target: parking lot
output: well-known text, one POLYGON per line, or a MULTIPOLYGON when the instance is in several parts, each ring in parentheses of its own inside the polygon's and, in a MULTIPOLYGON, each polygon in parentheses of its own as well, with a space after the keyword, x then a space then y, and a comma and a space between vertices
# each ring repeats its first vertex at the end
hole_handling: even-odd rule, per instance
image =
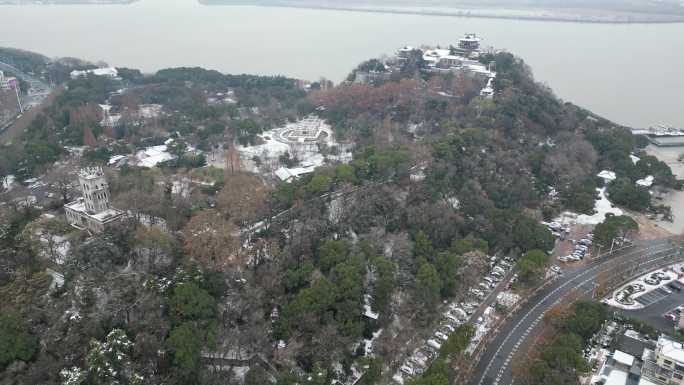
POLYGON ((672 333, 674 325, 674 322, 670 319, 666 318, 666 315, 684 303, 684 291, 673 291, 673 293, 665 296, 643 309, 637 310, 617 310, 618 313, 624 316, 635 318, 647 323, 662 332, 667 333, 672 333))
POLYGON ((638 297, 635 300, 640 303, 646 307, 661 301, 671 294, 672 292, 671 290, 663 288, 659 288, 655 290, 638 297))
POLYGON ((450 334, 456 330, 459 326, 467 322, 473 323, 476 329, 476 335, 471 342, 483 337, 487 330, 488 321, 492 320, 494 316, 493 302, 497 293, 510 288, 510 284, 518 277, 511 272, 515 260, 509 257, 502 258, 490 255, 489 260, 490 268, 489 273, 480 283, 469 289, 467 300, 463 302, 453 302, 445 305, 442 310, 443 315, 440 323, 424 343, 413 350, 394 374, 392 378, 394 384, 403 384, 409 379, 422 374, 437 356, 443 343, 447 341, 450 334))
POLYGON ((593 241, 592 226, 584 225, 563 225, 554 222, 550 223, 545 223, 549 229, 554 235, 556 239, 554 250, 554 258, 563 263, 575 263, 581 261, 586 257, 590 257, 593 241))

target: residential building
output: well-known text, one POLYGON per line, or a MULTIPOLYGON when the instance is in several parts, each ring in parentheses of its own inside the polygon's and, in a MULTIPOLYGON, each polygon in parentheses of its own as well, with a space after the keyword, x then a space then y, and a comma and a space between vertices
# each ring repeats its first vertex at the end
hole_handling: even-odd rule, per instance
POLYGON ((643 356, 644 364, 643 363, 641 385, 649 385, 653 384, 660 385, 684 385, 684 346, 680 343, 673 340, 665 336, 660 336, 654 350, 646 349, 643 356))
POLYGON ((11 90, 16 89, 18 85, 18 80, 14 77, 7 77, 5 76, 3 71, 0 71, 0 90, 11 90))
POLYGON ((86 230, 96 233, 102 232, 110 224, 120 221, 124 216, 124 212, 111 207, 110 202, 110 195, 107 180, 101 167, 95 168, 87 168, 82 170, 78 173, 79 185, 83 196, 75 201, 65 205, 65 209, 68 222, 73 226, 82 230, 86 230))
POLYGON ((596 385, 654 385, 643 378, 645 352, 653 351, 656 345, 654 341, 631 329, 626 329, 623 334, 619 332, 615 336, 611 330, 616 331, 617 324, 605 328, 606 332, 602 334, 598 345, 589 353, 587 359, 591 365, 596 365, 598 369, 593 374, 587 384, 596 385), (612 352, 604 347, 609 345, 616 348, 612 352))

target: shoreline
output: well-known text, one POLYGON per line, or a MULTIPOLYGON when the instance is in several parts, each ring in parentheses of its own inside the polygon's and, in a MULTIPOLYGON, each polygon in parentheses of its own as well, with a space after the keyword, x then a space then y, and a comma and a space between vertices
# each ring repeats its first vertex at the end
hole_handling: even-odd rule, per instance
MULTIPOLYGON (((428 16, 464 18, 513 20, 524 21, 555 22, 591 24, 613 24, 617 25, 634 24, 684 24, 684 15, 675 16, 641 13, 634 13, 631 18, 626 15, 615 14, 607 17, 575 15, 570 14, 566 16, 558 15, 526 15, 504 14, 507 12, 523 11, 536 12, 558 12, 552 10, 540 9, 536 10, 532 9, 526 10, 505 9, 502 15, 486 8, 445 10, 411 9, 405 9, 393 7, 386 8, 382 7, 365 7, 322 5, 313 5, 278 3, 271 4, 243 2, 224 2, 220 0, 197 0, 203 6, 245 6, 269 8, 281 8, 352 12, 386 14, 428 16), (672 18, 670 19, 658 19, 657 16, 672 18), (650 20, 648 16, 656 16, 650 20)), ((609 15, 611 11, 602 11, 609 15)))

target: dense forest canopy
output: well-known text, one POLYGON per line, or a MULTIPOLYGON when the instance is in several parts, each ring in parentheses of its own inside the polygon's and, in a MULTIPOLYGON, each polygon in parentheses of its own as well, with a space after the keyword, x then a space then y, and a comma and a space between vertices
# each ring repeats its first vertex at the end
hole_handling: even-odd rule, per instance
MULTIPOLYGON (((386 380, 397 362, 405 356, 413 335, 422 335, 438 322, 443 301, 468 301, 470 291, 489 269, 492 256, 509 258, 518 270, 523 291, 541 282, 555 238, 542 222, 566 210, 591 214, 601 180, 595 176, 603 169, 613 169, 620 178, 607 188, 614 202, 634 210, 654 209, 648 193, 633 183, 651 174, 659 187, 681 187, 666 164, 640 153, 643 143, 628 130, 554 96, 550 89, 535 82, 526 63, 508 52, 483 55, 479 60, 497 70, 494 98, 479 95, 487 80, 464 73, 429 73, 418 55, 405 62, 399 70, 373 84, 344 83, 333 88, 324 81, 306 87, 291 78, 225 74, 199 68, 164 69, 150 76, 122 67, 116 79, 93 75, 65 82, 65 90, 31 123, 20 139, 0 150, 0 173, 24 178, 46 175, 47 182, 64 186, 64 195, 42 210, 10 199, 0 209, 0 252, 6 257, 0 278, 0 339, 12 348, 0 356, 0 382, 92 384, 123 383, 215 384, 236 381, 213 369, 225 357, 252 365, 245 378, 250 384, 328 384, 364 368, 364 385, 386 380), (287 184, 241 169, 240 162, 260 162, 259 156, 236 160, 235 148, 263 143, 262 132, 314 114, 330 124, 335 135, 354 151, 350 162, 330 162, 287 184), (69 174, 54 175, 62 164, 106 166, 111 155, 127 154, 167 141, 177 160, 151 168, 130 166, 107 169, 114 206, 127 209, 130 219, 99 234, 78 233, 64 223, 62 207, 69 197, 69 174), (101 103, 121 112, 121 123, 114 128, 102 125, 101 103), (164 113, 147 121, 135 117, 143 104, 161 105, 164 113), (225 169, 207 165, 206 155, 224 146, 225 169), (53 241, 71 245, 64 261, 56 255, 53 241), (63 272, 62 285, 53 285, 52 267, 63 272), (165 228, 140 223, 142 218, 164 220, 165 228), (363 340, 374 340, 373 355, 366 355, 363 340), (183 181, 194 184, 188 193, 179 192, 183 181), (192 159, 190 147, 204 153, 192 159)), ((556 326, 565 339, 553 339, 542 352, 561 349, 569 353, 562 365, 584 370, 576 360, 584 342, 606 316, 604 308, 583 304, 556 326)), ((430 369, 411 384, 447 384, 454 376, 451 363, 461 359, 474 330, 467 326, 451 331, 430 369)), ((631 221, 619 216, 606 222, 596 235, 602 239, 634 228, 631 221)), ((555 362, 548 361, 535 369, 533 380, 556 381, 555 362)), ((367 62, 356 70, 382 70, 378 60, 367 62)), ((287 153, 278 165, 289 165, 297 155, 287 153)), ((43 63, 30 55, 26 62, 43 63)), ((327 156, 337 149, 322 148, 327 156)))

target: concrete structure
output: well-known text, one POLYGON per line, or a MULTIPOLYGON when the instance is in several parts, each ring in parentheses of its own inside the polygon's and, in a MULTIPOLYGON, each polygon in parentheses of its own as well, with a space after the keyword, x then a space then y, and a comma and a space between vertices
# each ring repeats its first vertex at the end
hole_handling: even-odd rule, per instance
POLYGON ((477 34, 469 33, 459 40, 459 48, 466 51, 478 51, 480 48, 481 39, 477 37, 477 34))
POLYGON ((108 185, 102 168, 89 168, 81 170, 78 175, 79 179, 79 186, 82 192, 83 196, 75 201, 66 205, 65 209, 68 222, 73 226, 82 230, 88 230, 94 233, 102 232, 107 225, 120 221, 124 216, 124 212, 111 207, 108 185))
POLYGON ((644 361, 641 384, 676 385, 684 385, 684 346, 680 343, 672 340, 665 336, 661 336, 658 341, 654 350, 645 350, 643 357, 644 361))
POLYGON ((3 71, 0 71, 0 90, 13 90, 18 88, 18 82, 16 78, 14 77, 7 77, 5 76, 3 71))
MULTIPOLYGON (((423 70, 427 72, 438 73, 454 73, 465 74, 487 83, 481 90, 479 95, 485 98, 493 98, 495 94, 494 83, 496 76, 496 72, 491 70, 490 66, 484 64, 479 61, 480 53, 480 45, 481 39, 474 34, 466 34, 459 42, 458 46, 445 49, 440 47, 415 49, 407 46, 398 50, 396 54, 396 62, 403 63, 412 55, 418 53, 422 53, 423 57, 423 70)), ((371 76, 378 76, 374 74, 357 74, 356 82, 371 82, 377 80, 371 76)))

